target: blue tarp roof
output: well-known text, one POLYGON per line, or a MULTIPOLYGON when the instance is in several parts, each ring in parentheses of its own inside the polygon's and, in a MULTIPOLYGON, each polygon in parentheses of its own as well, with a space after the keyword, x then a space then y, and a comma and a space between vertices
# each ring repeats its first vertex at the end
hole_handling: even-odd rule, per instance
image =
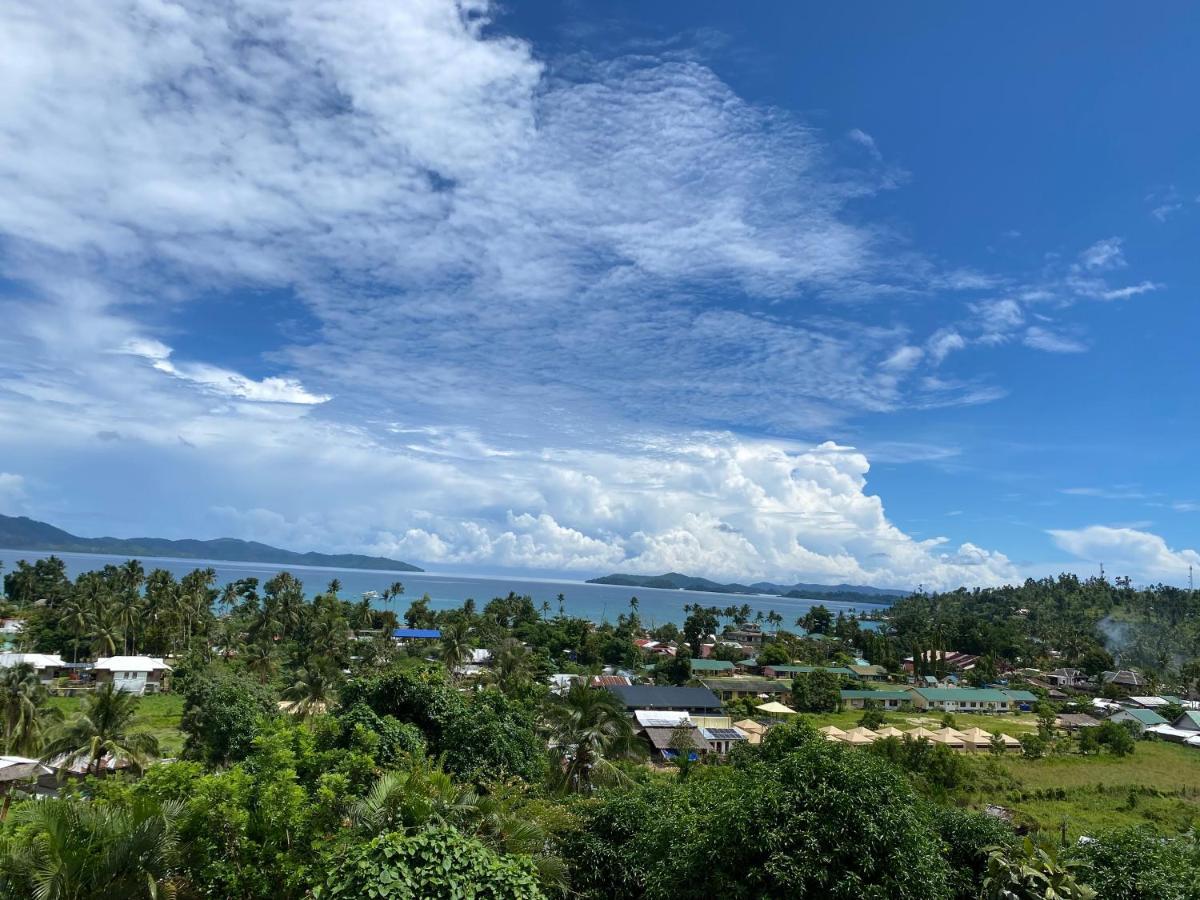
POLYGON ((433 639, 439 639, 441 635, 440 629, 396 628, 393 633, 393 638, 433 639))

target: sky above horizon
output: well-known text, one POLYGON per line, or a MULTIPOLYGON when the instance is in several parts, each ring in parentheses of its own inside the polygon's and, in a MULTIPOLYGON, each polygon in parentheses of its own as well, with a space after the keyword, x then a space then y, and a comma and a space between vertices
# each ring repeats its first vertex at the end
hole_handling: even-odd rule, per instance
POLYGON ((715 578, 938 587, 1000 583, 1067 570, 1183 584, 1200 557, 1195 289, 1200 283, 1199 15, 1182 1, 1139 7, 1111 2, 989 7, 948 3, 737 6, 718 2, 454 2, 446 0, 15 1, 0 6, 0 481, 0 513, 29 515, 86 536, 243 537, 300 550, 378 553, 435 570, 591 575, 675 570, 715 578))

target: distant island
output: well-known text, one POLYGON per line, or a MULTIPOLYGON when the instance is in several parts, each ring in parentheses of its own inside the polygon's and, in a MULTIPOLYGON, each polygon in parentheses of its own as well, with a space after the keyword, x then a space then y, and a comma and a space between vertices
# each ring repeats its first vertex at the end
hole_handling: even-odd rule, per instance
POLYGON ((424 570, 407 563, 387 558, 353 554, 298 553, 256 542, 230 538, 222 538, 210 540, 146 538, 121 539, 109 537, 91 538, 76 536, 54 526, 25 517, 13 517, 0 514, 0 549, 88 553, 134 557, 165 557, 306 566, 416 572, 424 570))
POLYGON ((907 596, 911 591, 877 588, 872 586, 843 584, 829 585, 798 583, 791 585, 783 585, 767 582, 756 582, 748 585, 737 583, 720 583, 704 578, 674 573, 652 576, 621 574, 617 573, 589 580, 587 583, 636 587, 688 590, 730 594, 762 594, 799 599, 818 599, 847 602, 887 603, 899 597, 907 596))

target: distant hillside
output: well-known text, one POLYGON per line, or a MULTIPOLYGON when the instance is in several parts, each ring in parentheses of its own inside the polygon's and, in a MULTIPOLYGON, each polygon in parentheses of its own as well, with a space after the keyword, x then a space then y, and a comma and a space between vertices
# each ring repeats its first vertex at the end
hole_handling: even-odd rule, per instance
POLYGON ((228 538, 208 540, 145 538, 120 539, 111 537, 89 538, 76 536, 51 525, 24 517, 0 516, 0 548, 10 549, 89 553, 133 557, 165 557, 377 570, 390 570, 419 572, 424 570, 410 564, 386 558, 354 554, 297 553, 260 543, 228 538))
POLYGON ((764 594, 803 599, 824 599, 832 601, 886 603, 896 598, 906 596, 911 592, 869 586, 844 584, 826 585, 802 583, 783 585, 767 582, 758 582, 748 585, 737 583, 719 583, 708 579, 675 573, 667 573, 656 576, 614 574, 588 580, 588 583, 637 587, 690 590, 732 594, 764 594))

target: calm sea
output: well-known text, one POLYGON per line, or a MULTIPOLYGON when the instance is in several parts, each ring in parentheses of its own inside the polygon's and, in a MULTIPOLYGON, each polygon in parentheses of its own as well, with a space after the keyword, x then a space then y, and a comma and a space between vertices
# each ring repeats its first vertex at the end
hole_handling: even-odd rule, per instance
MULTIPOLYGON (((630 596, 638 596, 641 620, 652 627, 672 621, 682 625, 684 604, 700 603, 720 607, 748 604, 753 612, 774 610, 781 614, 787 627, 820 601, 832 611, 859 612, 880 610, 882 605, 841 603, 760 595, 741 595, 648 588, 634 588, 512 576, 486 577, 451 574, 374 571, 355 569, 275 565, 261 563, 141 557, 145 569, 164 568, 179 577, 196 568, 213 567, 219 584, 253 576, 265 581, 285 569, 301 580, 310 596, 323 590, 334 577, 340 581, 342 599, 357 599, 369 591, 381 592, 396 580, 405 584, 405 594, 392 605, 401 614, 411 600, 428 593, 433 608, 454 608, 470 597, 481 607, 490 599, 513 592, 531 596, 536 604, 549 603, 551 614, 558 613, 557 595, 565 595, 565 613, 599 622, 613 620, 628 609, 630 596)), ((69 576, 125 561, 125 557, 76 553, 0 550, 4 571, 11 571, 18 559, 29 560, 54 555, 64 560, 69 576)))

